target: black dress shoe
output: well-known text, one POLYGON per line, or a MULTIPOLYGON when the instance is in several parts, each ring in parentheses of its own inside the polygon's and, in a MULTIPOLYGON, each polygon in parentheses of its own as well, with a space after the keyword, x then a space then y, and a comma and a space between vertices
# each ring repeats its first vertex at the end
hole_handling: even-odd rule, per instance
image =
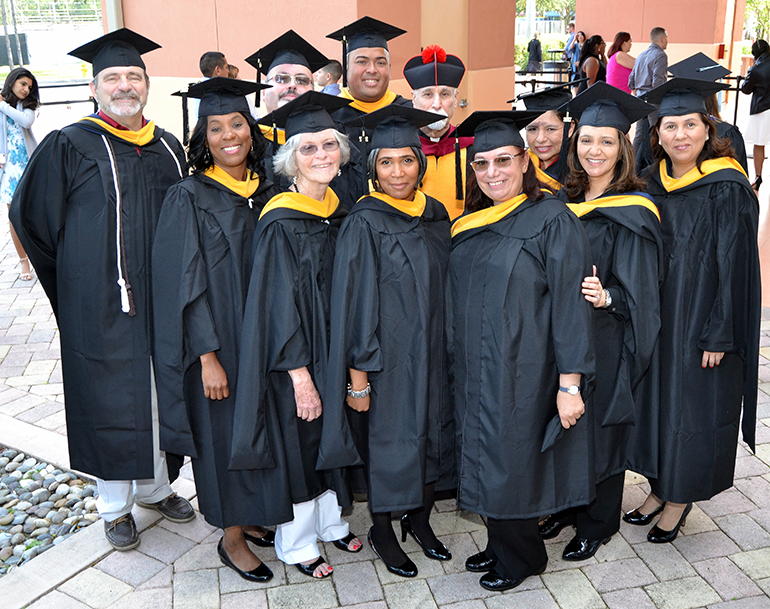
POLYGON ((244 571, 237 567, 231 560, 223 548, 223 540, 220 539, 217 549, 221 562, 232 569, 243 578, 249 581, 261 583, 269 581, 273 577, 273 573, 265 563, 262 563, 256 568, 251 571, 244 571))
MULTIPOLYGON (((482 587, 488 590, 500 592, 514 588, 520 585, 527 577, 516 579, 509 579, 500 575, 494 570, 493 570, 481 576, 479 582, 482 587)), ((531 575, 539 575, 545 571, 546 565, 531 575)))
POLYGON ((488 558, 485 552, 482 551, 467 558, 465 562, 465 569, 472 572, 483 572, 490 571, 495 568, 497 562, 497 558, 488 558))
POLYGON ((580 561, 589 559, 596 553, 600 546, 608 543, 611 537, 606 538, 602 540, 591 540, 575 536, 565 547, 562 556, 565 561, 580 561))
POLYGON ((692 503, 688 503, 685 508, 681 517, 672 531, 666 531, 660 528, 656 524, 648 533, 647 538, 650 543, 670 543, 678 536, 679 529, 685 525, 686 519, 692 508, 692 503))
POLYGON ((649 524, 655 516, 663 510, 665 503, 663 503, 650 514, 644 514, 640 512, 640 508, 637 508, 627 513, 622 516, 623 521, 633 525, 641 526, 645 526, 649 524))
POLYGON ((416 565, 407 557, 406 561, 401 566, 391 566, 384 560, 377 550, 373 543, 371 535, 372 528, 370 529, 367 536, 368 543, 377 556, 383 561, 388 571, 397 575, 408 578, 415 577, 418 573, 416 565))
POLYGON ((538 531, 540 538, 545 540, 555 538, 561 531, 564 528, 571 525, 571 522, 560 520, 554 515, 548 515, 538 526, 538 531))
POLYGON ((243 535, 246 540, 260 547, 266 547, 264 548, 274 547, 275 536, 274 532, 270 530, 266 530, 264 536, 260 537, 255 536, 248 533, 244 531, 243 535))
POLYGON ((322 579, 328 577, 332 574, 331 570, 317 578, 314 573, 317 568, 327 562, 323 556, 319 556, 313 563, 306 565, 299 563, 295 564, 295 565, 299 571, 315 579, 322 579))
POLYGON ((401 521, 402 543, 406 541, 407 534, 410 534, 423 551, 428 558, 435 560, 447 561, 452 558, 451 552, 442 544, 439 542, 440 548, 436 549, 427 547, 417 536, 411 526, 408 513, 401 516, 401 521))

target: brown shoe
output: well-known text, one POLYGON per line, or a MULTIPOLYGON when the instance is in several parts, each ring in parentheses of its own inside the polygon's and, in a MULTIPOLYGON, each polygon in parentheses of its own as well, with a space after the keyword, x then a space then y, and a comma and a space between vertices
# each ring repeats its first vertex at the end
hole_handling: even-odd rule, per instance
POLYGON ((179 523, 184 523, 192 521, 195 517, 195 513, 189 501, 188 501, 174 492, 161 501, 154 503, 145 503, 137 500, 136 503, 141 507, 158 511, 164 518, 172 522, 179 523))
POLYGON ((130 512, 110 522, 105 521, 104 524, 106 538, 113 548, 119 551, 125 551, 133 549, 139 546, 140 541, 139 536, 134 519, 130 512))

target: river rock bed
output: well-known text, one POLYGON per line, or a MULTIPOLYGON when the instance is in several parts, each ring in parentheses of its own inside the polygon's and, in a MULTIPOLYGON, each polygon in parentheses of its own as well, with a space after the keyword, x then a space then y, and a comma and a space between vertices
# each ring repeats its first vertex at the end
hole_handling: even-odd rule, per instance
POLYGON ((86 479, 13 449, 0 446, 0 577, 8 573, 71 536, 79 530, 99 520, 96 505, 97 488, 93 481, 86 479))

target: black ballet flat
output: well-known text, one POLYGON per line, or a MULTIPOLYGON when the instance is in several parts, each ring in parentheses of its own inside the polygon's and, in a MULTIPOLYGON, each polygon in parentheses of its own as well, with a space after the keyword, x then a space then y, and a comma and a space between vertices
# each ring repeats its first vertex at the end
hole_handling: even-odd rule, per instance
POLYGON ((681 528, 685 525, 686 519, 692 508, 693 503, 688 503, 684 510, 680 519, 672 531, 666 531, 660 528, 656 524, 648 533, 647 538, 650 543, 669 543, 676 539, 680 528, 681 528))
POLYGON ((237 567, 231 560, 223 548, 223 540, 220 539, 217 549, 221 562, 226 566, 232 569, 243 578, 252 582, 263 583, 269 581, 273 578, 273 574, 269 567, 264 562, 255 569, 251 571, 244 571, 237 567))
POLYGON ((348 535, 340 539, 332 541, 333 545, 339 549, 351 553, 356 553, 360 552, 363 547, 362 543, 357 549, 353 550, 350 549, 350 542, 357 538, 356 534, 350 533, 348 535))
POLYGON ((306 575, 315 579, 323 579, 330 576, 333 572, 331 571, 317 578, 314 574, 315 570, 321 565, 327 562, 323 556, 319 556, 316 561, 308 565, 300 563, 295 564, 296 568, 301 572, 306 575))
POLYGON ((630 524, 640 526, 644 526, 649 525, 653 518, 664 510, 665 502, 649 514, 644 514, 639 511, 641 506, 627 513, 622 516, 623 521, 630 524))
POLYGON ((258 546, 267 548, 274 547, 275 534, 272 530, 267 530, 264 536, 260 537, 254 536, 244 531, 243 535, 246 540, 258 546))
POLYGON ((441 543, 441 548, 437 549, 428 548, 423 543, 416 535, 413 529, 412 529, 408 514, 404 514, 401 518, 401 523, 402 543, 406 541, 407 534, 411 535, 416 542, 422 549, 425 555, 429 558, 434 560, 447 561, 452 558, 451 552, 441 543))
POLYGON ((601 540, 591 540, 575 536, 565 547, 563 551, 562 558, 566 561, 580 561, 589 559, 596 553, 601 546, 606 544, 610 541, 611 537, 601 540))
POLYGON ((367 535, 367 539, 370 546, 376 555, 385 565, 388 571, 402 577, 409 578, 415 577, 418 573, 416 565, 407 556, 407 560, 402 565, 395 567, 388 564, 379 553, 373 543, 371 535, 372 528, 370 529, 367 535))
POLYGON ((471 572, 485 572, 493 570, 496 566, 497 562, 497 558, 488 558, 485 552, 482 551, 467 558, 465 562, 465 569, 471 572))
POLYGON ((555 515, 548 515, 542 522, 538 524, 538 531, 540 538, 545 540, 554 538, 559 535, 562 529, 571 525, 571 523, 563 520, 559 520, 555 515))

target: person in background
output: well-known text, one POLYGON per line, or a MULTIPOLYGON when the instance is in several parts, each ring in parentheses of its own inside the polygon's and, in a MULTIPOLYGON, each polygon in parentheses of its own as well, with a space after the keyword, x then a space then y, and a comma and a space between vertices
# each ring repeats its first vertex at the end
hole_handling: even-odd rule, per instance
POLYGON ((753 157, 754 161, 755 179, 752 187, 757 193, 762 183, 762 173, 765 154, 765 146, 770 143, 770 46, 765 40, 759 39, 752 44, 752 54, 755 59, 755 63, 750 69, 741 87, 741 93, 752 94, 749 124, 747 130, 754 145, 753 157))
POLYGON ((567 27, 568 38, 565 43, 564 49, 562 53, 562 60, 568 62, 570 70, 570 80, 574 79, 574 75, 571 68, 571 55, 573 51, 573 45, 575 44, 576 34, 574 22, 570 22, 567 27))
MULTIPOLYGON (((567 50, 568 52, 568 59, 570 63, 571 76, 570 80, 575 80, 579 78, 579 60, 583 45, 585 44, 587 37, 583 31, 577 31, 573 42, 567 50)), ((577 85, 573 85, 573 94, 577 94, 577 85)))
POLYGON ((596 82, 606 80, 606 60, 604 56, 606 44, 601 35, 594 35, 586 41, 582 48, 579 62, 580 78, 588 79, 579 84, 578 89, 578 93, 584 91, 596 82))
MULTIPOLYGON (((199 69, 204 81, 214 77, 229 77, 229 64, 224 54, 218 51, 210 51, 202 54, 199 61, 199 69)), ((199 100, 191 97, 188 101, 188 115, 191 119, 189 123, 193 125, 197 122, 198 116, 198 112, 199 100)))
MULTIPOLYGON (((16 188, 32 153, 37 145, 35 138, 31 131, 31 127, 35 119, 37 110, 40 104, 38 83, 34 76, 28 69, 21 67, 12 70, 7 76, 0 95, 0 112, 3 116, 0 131, 0 199, 4 201, 9 208, 16 188)), ((33 278, 29 259, 17 235, 13 225, 9 222, 11 237, 21 265, 19 277, 22 281, 29 281, 33 278)))
POLYGON ((236 66, 231 64, 229 65, 228 66, 228 78, 235 79, 239 79, 239 68, 236 66))
POLYGON ((528 45, 528 61, 526 69, 526 72, 535 74, 542 72, 542 63, 543 59, 541 43, 539 39, 541 33, 535 32, 528 45))
POLYGON ((458 89, 465 72, 465 66, 459 57, 449 54, 440 46, 429 44, 421 54, 410 59, 403 68, 404 75, 412 90, 412 105, 417 109, 443 115, 447 117, 420 128, 420 141, 427 160, 427 167, 419 190, 440 201, 446 208, 451 221, 464 211, 466 157, 467 147, 472 144, 472 138, 460 138, 455 135, 456 129, 451 123, 457 104, 458 89))
POLYGON ((338 96, 341 92, 339 81, 342 75, 342 66, 340 62, 336 60, 332 60, 325 66, 316 71, 313 75, 316 87, 320 87, 322 93, 338 96))
MULTIPOLYGON (((668 44, 668 36, 666 30, 661 27, 653 27, 650 33, 651 45, 639 54, 634 63, 628 82, 628 87, 636 97, 641 97, 654 88, 666 82, 667 78, 668 58, 665 52, 668 44)), ((636 127, 633 144, 635 155, 639 157, 645 138, 649 139, 650 126, 655 124, 657 117, 657 112, 652 112, 649 116, 636 123, 636 127)))
POLYGON ((629 53, 632 45, 631 35, 627 32, 622 31, 617 33, 608 53, 608 58, 606 80, 608 84, 617 88, 627 93, 631 94, 631 90, 628 85, 629 77, 634 66, 635 60, 629 53))

